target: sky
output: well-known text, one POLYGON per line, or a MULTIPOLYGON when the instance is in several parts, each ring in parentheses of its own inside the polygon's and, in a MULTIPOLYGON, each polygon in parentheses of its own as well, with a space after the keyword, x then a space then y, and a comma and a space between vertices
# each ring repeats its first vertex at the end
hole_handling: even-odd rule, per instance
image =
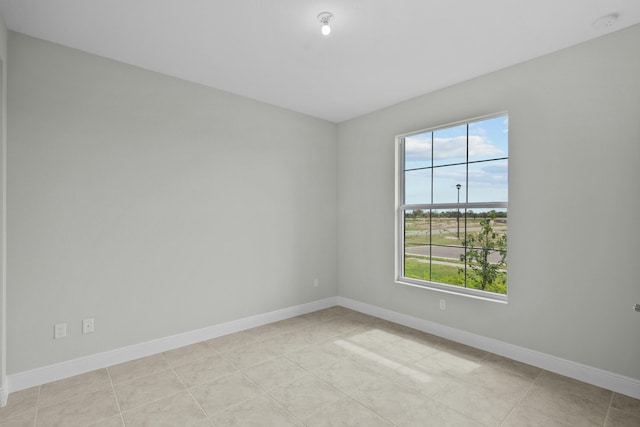
POLYGON ((505 115, 469 123, 468 151, 470 163, 468 167, 463 163, 467 160, 467 124, 416 134, 405 138, 405 204, 433 203, 446 203, 457 203, 459 198, 460 203, 469 202, 504 202, 508 200, 507 159, 497 160, 508 156, 508 116, 505 115), (459 194, 455 184, 461 184, 459 194))

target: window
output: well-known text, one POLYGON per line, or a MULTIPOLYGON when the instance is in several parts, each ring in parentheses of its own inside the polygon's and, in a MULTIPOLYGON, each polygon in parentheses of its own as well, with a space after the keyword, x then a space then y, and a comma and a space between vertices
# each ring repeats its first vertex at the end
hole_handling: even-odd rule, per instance
POLYGON ((397 217, 396 282, 505 301, 507 292, 508 132, 508 114, 500 114, 404 135, 397 137, 397 217))

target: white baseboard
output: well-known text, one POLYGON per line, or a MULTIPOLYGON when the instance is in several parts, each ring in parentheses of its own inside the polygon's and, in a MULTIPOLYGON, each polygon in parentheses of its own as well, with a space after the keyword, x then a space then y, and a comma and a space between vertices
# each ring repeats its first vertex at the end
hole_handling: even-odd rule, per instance
POLYGON ((624 376, 554 356, 464 331, 361 302, 342 297, 337 297, 338 305, 409 327, 477 348, 537 367, 552 372, 629 396, 640 399, 640 380, 624 376))
POLYGON ((6 383, 0 387, 0 404, 6 403, 8 393, 13 392, 121 363, 255 327, 338 305, 468 345, 515 360, 629 396, 640 399, 640 380, 627 377, 575 362, 457 329, 379 307, 342 297, 333 297, 232 321, 184 333, 67 361, 7 376, 6 383))
POLYGON ((14 374, 7 376, 8 387, 4 386, 0 391, 5 402, 8 392, 14 392, 28 388, 129 361, 185 346, 255 327, 282 320, 337 305, 337 296, 325 299, 311 302, 249 317, 223 323, 204 328, 104 352, 14 374))
POLYGON ((1 384, 0 389, 0 407, 5 407, 7 403, 9 391, 8 393, 8 387, 6 382, 5 382, 1 384))

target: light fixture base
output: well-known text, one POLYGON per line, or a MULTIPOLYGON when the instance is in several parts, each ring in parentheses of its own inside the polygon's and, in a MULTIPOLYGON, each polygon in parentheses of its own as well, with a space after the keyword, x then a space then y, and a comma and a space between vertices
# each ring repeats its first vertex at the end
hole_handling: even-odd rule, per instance
POLYGON ((607 29, 612 27, 615 25, 619 18, 619 14, 615 13, 613 13, 608 15, 600 17, 600 18, 595 21, 594 21, 592 25, 597 29, 607 29))
POLYGON ((329 12, 321 12, 317 17, 320 22, 324 25, 328 25, 330 21, 333 17, 333 14, 329 12))

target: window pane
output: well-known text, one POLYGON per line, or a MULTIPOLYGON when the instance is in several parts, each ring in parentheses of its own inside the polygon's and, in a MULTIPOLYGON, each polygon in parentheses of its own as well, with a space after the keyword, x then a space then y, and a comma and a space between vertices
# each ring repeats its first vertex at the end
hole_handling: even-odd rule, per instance
POLYGON ((461 163, 466 162, 467 156, 467 124, 440 130, 434 132, 434 137, 433 162, 434 166, 439 165, 461 163))
POLYGON ((469 124, 469 161, 486 160, 491 159, 508 157, 508 115, 498 117, 469 124))
POLYGON ((405 204, 420 204, 431 203, 431 169, 419 169, 421 170, 405 171, 405 204))
POLYGON ((507 212, 505 208, 500 210, 487 210, 475 212, 467 211, 467 218, 466 251, 464 255, 467 287, 498 293, 506 294, 507 267, 506 260, 507 228, 507 212))
POLYGON ((431 165, 431 155, 432 133, 428 131, 427 133, 415 135, 405 138, 405 149, 404 153, 405 163, 404 168, 405 170, 412 169, 430 167, 431 165))
POLYGON ((469 184, 468 193, 469 202, 504 202, 508 201, 508 160, 495 160, 484 162, 469 164, 468 175, 469 184))
POLYGON ((458 216, 458 210, 432 210, 432 236, 431 259, 432 264, 431 275, 432 273, 431 281, 453 285, 464 285, 464 277, 459 271, 462 264, 459 256, 464 253, 464 249, 461 245, 464 238, 464 215, 462 211, 458 216))
POLYGON ((445 166, 433 169, 433 203, 458 203, 458 196, 460 203, 464 203, 466 199, 466 165, 445 166), (460 189, 458 189, 457 185, 460 185, 460 189))
POLYGON ((471 255, 478 253, 482 259, 485 252, 479 249, 473 250, 467 249, 465 268, 466 276, 466 287, 495 293, 506 294, 507 278, 507 270, 506 265, 499 264, 503 254, 497 251, 486 250, 487 261, 477 261, 475 256, 471 255))
POLYGON ((418 209, 405 211, 404 224, 405 235, 404 254, 404 275, 407 277, 424 280, 430 280, 430 216, 428 211, 418 209))
POLYGON ((432 210, 432 217, 431 229, 432 235, 432 244, 437 245, 442 245, 461 246, 464 239, 465 222, 464 211, 459 211, 456 209, 450 209, 446 210, 432 210))

